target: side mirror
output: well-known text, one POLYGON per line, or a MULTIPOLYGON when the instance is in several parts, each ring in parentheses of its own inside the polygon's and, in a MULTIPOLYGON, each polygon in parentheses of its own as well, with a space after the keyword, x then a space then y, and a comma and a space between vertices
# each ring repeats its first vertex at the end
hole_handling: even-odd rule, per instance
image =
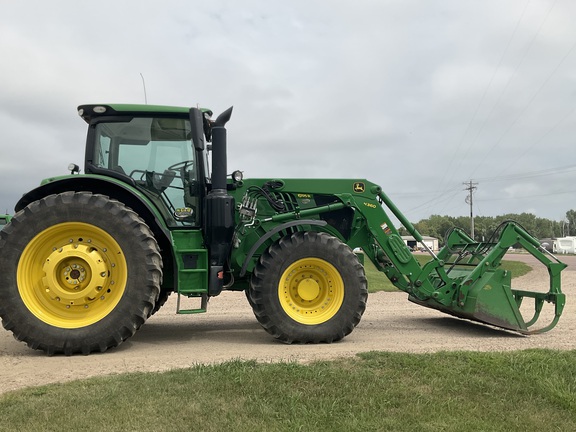
POLYGON ((205 147, 204 134, 204 127, 203 120, 204 116, 202 112, 197 108, 190 108, 190 119, 192 138, 193 143, 194 147, 197 151, 203 151, 205 147))

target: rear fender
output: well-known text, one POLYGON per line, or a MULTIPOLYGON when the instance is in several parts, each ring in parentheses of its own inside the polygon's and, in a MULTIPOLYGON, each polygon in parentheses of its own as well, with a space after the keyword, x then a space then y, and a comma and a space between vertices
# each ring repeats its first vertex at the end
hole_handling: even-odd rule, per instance
POLYGON ((159 212, 151 202, 136 189, 121 181, 93 175, 75 175, 60 178, 46 183, 26 193, 17 203, 15 207, 16 213, 31 203, 52 194, 57 194, 68 191, 88 191, 95 194, 101 194, 117 200, 134 210, 146 223, 152 231, 162 253, 164 273, 163 288, 170 290, 175 289, 175 281, 177 281, 176 267, 172 249, 169 231, 159 212))

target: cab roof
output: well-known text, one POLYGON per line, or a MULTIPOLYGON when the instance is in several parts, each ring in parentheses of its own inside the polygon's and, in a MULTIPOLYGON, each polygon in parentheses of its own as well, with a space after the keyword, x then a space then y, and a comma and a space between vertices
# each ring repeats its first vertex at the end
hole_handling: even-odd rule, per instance
MULTIPOLYGON (((126 104, 89 104, 78 106, 78 114, 89 124, 93 118, 104 116, 111 116, 134 115, 138 116, 147 115, 155 115, 168 116, 173 115, 179 117, 187 117, 190 111, 189 107, 166 106, 162 105, 126 104)), ((199 108, 203 112, 211 116, 213 111, 205 108, 199 108)))

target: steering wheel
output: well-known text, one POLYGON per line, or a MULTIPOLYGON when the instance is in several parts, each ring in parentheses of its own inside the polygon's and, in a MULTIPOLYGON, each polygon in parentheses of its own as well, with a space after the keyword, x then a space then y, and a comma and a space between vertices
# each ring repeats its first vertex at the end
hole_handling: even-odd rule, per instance
MULTIPOLYGON (((174 171, 179 171, 186 168, 194 163, 194 160, 184 160, 186 161, 181 161, 174 164, 165 169, 167 170, 174 171)), ((147 171, 145 170, 136 169, 132 171, 131 171, 129 175, 131 177, 137 180, 142 180, 145 175, 146 175, 147 171), (135 177, 134 174, 139 174, 140 178, 135 177)))
POLYGON ((187 160, 179 162, 178 162, 168 167, 167 170, 178 171, 176 170, 181 170, 186 168, 194 163, 194 160, 187 160))

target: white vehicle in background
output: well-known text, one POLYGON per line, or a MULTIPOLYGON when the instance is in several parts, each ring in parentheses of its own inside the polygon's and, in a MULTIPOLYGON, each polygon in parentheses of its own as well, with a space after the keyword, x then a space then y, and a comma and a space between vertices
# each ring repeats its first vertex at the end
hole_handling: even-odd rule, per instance
POLYGON ((576 236, 568 236, 566 237, 561 237, 554 240, 553 249, 553 253, 562 254, 576 254, 576 236))

